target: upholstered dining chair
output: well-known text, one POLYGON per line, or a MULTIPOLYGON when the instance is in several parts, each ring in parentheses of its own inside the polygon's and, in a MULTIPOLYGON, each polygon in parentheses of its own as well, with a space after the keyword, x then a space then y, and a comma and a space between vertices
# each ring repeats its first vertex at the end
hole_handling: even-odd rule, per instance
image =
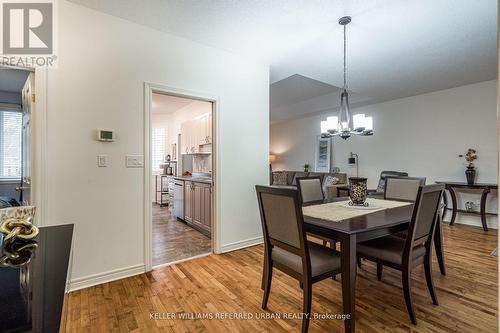
POLYGON ((418 177, 396 176, 388 176, 385 178, 384 199, 388 200, 392 200, 414 202, 416 201, 418 191, 420 186, 425 185, 426 181, 426 177, 418 177))
POLYGON ((406 239, 401 238, 393 235, 358 243, 357 248, 358 256, 396 269, 402 271, 402 282, 406 306, 412 323, 416 325, 416 317, 414 312, 410 286, 411 282, 411 272, 413 267, 420 264, 424 264, 425 275, 428 289, 434 304, 439 305, 433 285, 431 266, 431 253, 432 245, 440 202, 444 189, 444 184, 436 185, 420 186, 417 192, 417 197, 414 206, 411 220, 406 239))
POLYGON ((368 194, 373 195, 379 195, 379 196, 383 195, 385 188, 385 186, 386 178, 390 176, 403 177, 408 176, 408 173, 404 172, 394 171, 382 171, 380 175, 378 184, 376 189, 368 190, 368 194))
POLYGON ((258 200, 264 237, 264 271, 263 275, 265 284, 262 305, 263 310, 267 307, 271 287, 273 267, 296 279, 300 282, 303 290, 303 313, 305 313, 302 324, 302 332, 307 332, 311 310, 312 298, 312 284, 340 273, 340 254, 336 250, 314 243, 307 241, 303 226, 303 218, 299 192, 293 189, 276 188, 256 185, 256 189, 258 200))
MULTIPOLYGON (((419 186, 425 185, 426 179, 425 177, 404 177, 388 176, 386 179, 386 186, 384 192, 384 198, 388 200, 415 202, 419 186)), ((439 243, 435 243, 436 256, 438 261, 441 274, 446 275, 444 259, 444 249, 443 249, 442 241, 439 243)), ((441 214, 438 214, 436 228, 437 237, 443 238, 442 237, 441 214)), ((382 265, 378 264, 377 267, 377 277, 381 280, 382 270, 383 270, 382 265)), ((407 238, 407 230, 398 233, 395 235, 403 238, 407 238)), ((440 211, 444 208, 444 204, 440 204, 440 211)))
POLYGON ((300 194, 301 202, 307 204, 322 203, 324 200, 324 195, 322 187, 321 179, 318 175, 317 177, 300 177, 296 178, 297 188, 300 194))
MULTIPOLYGON (((296 180, 297 184, 297 188, 300 194, 301 202, 303 205, 314 204, 319 204, 323 203, 324 199, 324 195, 321 181, 321 177, 298 177, 296 180)), ((336 248, 336 242, 331 239, 317 235, 311 235, 314 237, 318 238, 322 240, 324 246, 327 246, 329 242, 331 248, 336 248)))

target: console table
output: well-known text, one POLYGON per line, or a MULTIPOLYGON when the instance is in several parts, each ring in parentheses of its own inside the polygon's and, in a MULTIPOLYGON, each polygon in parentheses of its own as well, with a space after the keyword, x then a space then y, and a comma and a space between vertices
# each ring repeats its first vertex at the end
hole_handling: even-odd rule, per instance
POLYGON ((454 224, 456 218, 457 212, 480 215, 483 228, 486 231, 488 231, 486 220, 486 215, 498 215, 493 213, 486 213, 486 200, 489 193, 493 190, 498 190, 498 184, 486 183, 476 183, 471 185, 465 182, 458 182, 436 181, 436 183, 440 184, 444 184, 447 191, 449 191, 452 203, 452 208, 448 208, 448 205, 446 196, 443 196, 445 207, 442 218, 444 219, 445 214, 447 210, 452 210, 452 216, 450 221, 450 225, 454 224), (471 189, 478 189, 482 190, 480 205, 480 211, 470 211, 458 209, 457 200, 454 188, 471 189))
POLYGON ((73 229, 73 225, 58 225, 60 226, 41 227, 38 235, 35 239, 27 241, 20 240, 6 241, 0 233, 0 332, 56 333, 65 331, 65 317, 63 311, 66 296, 65 292, 67 280, 67 275, 71 249, 73 229))

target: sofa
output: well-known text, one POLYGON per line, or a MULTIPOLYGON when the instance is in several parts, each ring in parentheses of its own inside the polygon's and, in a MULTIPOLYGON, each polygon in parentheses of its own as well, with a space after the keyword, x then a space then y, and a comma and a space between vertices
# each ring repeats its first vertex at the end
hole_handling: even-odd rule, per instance
MULTIPOLYGON (((325 198, 329 199, 337 197, 337 188, 343 186, 348 186, 347 173, 331 173, 313 172, 291 171, 272 171, 270 177, 270 185, 275 187, 286 188, 297 188, 296 179, 300 177, 320 177, 322 186, 324 191, 325 198), (277 177, 274 175, 279 173, 286 174, 286 184, 276 184, 274 181, 277 177), (324 187, 324 183, 328 176, 332 176, 338 179, 338 183, 324 187)), ((281 177, 285 178, 284 175, 281 177)))

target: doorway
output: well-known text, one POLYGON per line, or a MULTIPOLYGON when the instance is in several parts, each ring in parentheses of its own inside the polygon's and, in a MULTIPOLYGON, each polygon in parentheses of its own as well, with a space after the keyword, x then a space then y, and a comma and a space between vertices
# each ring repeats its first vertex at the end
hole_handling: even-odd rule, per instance
POLYGON ((35 106, 35 72, 29 69, 0 66, 0 184, 0 208, 14 207, 21 205, 35 205, 31 194, 32 190, 33 150, 33 131, 32 112, 35 106))
POLYGON ((213 252, 217 237, 217 230, 215 221, 216 211, 216 137, 215 132, 216 99, 193 93, 182 92, 169 88, 156 85, 146 84, 145 89, 145 199, 145 252, 146 270, 207 255, 213 252))

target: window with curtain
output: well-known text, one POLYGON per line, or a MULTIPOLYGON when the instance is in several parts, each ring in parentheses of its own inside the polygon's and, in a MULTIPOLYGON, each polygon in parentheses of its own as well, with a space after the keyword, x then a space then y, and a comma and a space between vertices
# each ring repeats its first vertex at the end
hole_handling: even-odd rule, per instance
POLYGON ((160 165, 164 162, 166 154, 166 128, 153 128, 152 133, 152 170, 157 171, 161 170, 160 165))
POLYGON ((22 161, 22 112, 4 110, 0 110, 0 179, 20 179, 21 175, 22 161))

